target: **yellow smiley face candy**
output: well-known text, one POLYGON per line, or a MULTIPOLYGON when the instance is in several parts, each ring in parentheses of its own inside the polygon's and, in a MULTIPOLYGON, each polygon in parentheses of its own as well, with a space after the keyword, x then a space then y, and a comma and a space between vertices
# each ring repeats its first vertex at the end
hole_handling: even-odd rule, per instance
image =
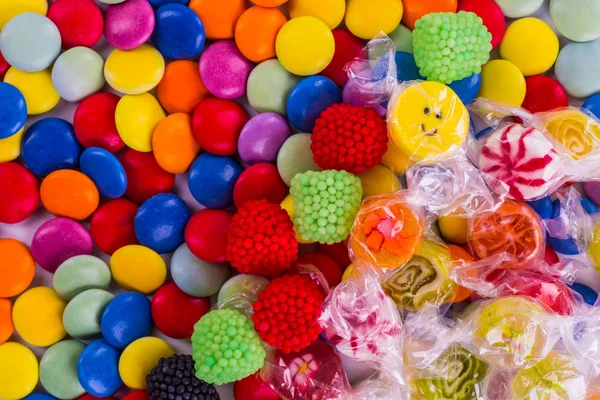
POLYGON ((469 116, 466 108, 454 91, 445 85, 435 82, 421 82, 408 87, 392 101, 389 133, 392 144, 398 149, 408 155, 414 162, 451 152, 461 146, 467 136, 469 128, 469 116))
POLYGON ((592 117, 576 109, 572 108, 546 113, 541 116, 545 123, 545 129, 560 143, 571 153, 571 157, 576 160, 587 155, 599 147, 600 135, 600 124, 592 117))

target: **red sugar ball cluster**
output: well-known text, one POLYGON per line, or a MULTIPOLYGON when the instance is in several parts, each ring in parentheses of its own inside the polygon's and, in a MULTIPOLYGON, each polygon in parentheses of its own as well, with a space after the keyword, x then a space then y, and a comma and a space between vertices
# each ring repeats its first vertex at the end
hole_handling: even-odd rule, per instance
POLYGON ((309 275, 288 275, 275 279, 261 292, 253 306, 255 312, 252 318, 258 335, 270 345, 286 353, 299 351, 310 345, 316 339, 322 330, 318 323, 324 296, 318 285, 310 279, 309 275))
POLYGON ((294 225, 286 211, 282 209, 280 205, 270 203, 265 200, 247 201, 240 208, 231 221, 228 234, 226 252, 227 259, 240 273, 270 277, 275 277, 291 266, 292 262, 296 260, 298 252, 298 243, 295 237, 294 225))
POLYGON ((388 140, 386 123, 372 108, 353 106, 346 104, 334 104, 321 113, 315 124, 313 131, 311 148, 315 163, 323 169, 345 170, 352 173, 361 173, 371 168, 380 162, 387 149, 388 140))

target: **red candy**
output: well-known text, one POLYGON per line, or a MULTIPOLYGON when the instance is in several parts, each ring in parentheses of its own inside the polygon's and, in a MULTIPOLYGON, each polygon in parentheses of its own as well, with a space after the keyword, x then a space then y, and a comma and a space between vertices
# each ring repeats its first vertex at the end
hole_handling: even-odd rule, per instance
POLYGON ((329 244, 318 244, 318 249, 319 251, 328 255, 334 259, 344 271, 351 263, 348 252, 348 245, 347 240, 339 243, 329 244))
POLYGON ((134 219, 139 206, 131 201, 123 198, 111 200, 101 205, 94 213, 91 219, 90 228, 93 241, 100 250, 107 254, 111 255, 120 248, 129 245, 138 243, 134 228, 134 219))
POLYGON ((547 264, 551 266, 555 264, 560 262, 560 259, 557 254, 551 247, 547 245, 545 248, 544 256, 544 260, 547 264))
POLYGON ((93 94, 82 101, 77 108, 73 120, 73 125, 76 137, 81 144, 85 147, 99 147, 111 152, 117 152, 124 148, 125 144, 121 139, 118 133, 115 121, 115 111, 120 98, 116 94, 102 92, 93 94))
POLYGON ((123 400, 148 400, 148 394, 146 390, 138 390, 131 392, 126 395, 121 399, 123 400))
POLYGON ((27 168, 19 164, 12 162, 7 163, 0 163, 0 223, 7 223, 11 224, 21 222, 33 214, 40 203, 39 186, 37 179, 27 168))
POLYGON ((96 44, 102 35, 104 28, 104 21, 102 13, 99 7, 95 4, 93 0, 56 0, 48 10, 48 18, 54 22, 60 33, 62 41, 62 48, 66 50, 77 46, 92 47, 96 44))
POLYGON ((281 399, 268 383, 264 382, 260 375, 260 371, 259 371, 239 381, 235 382, 233 387, 234 397, 235 400, 281 400, 281 399))
POLYGON ((257 300, 253 305, 254 313, 252 317, 256 331, 263 340, 272 346, 286 353, 299 351, 310 345, 318 336, 321 332, 321 328, 318 323, 324 296, 318 285, 310 279, 309 275, 290 275, 278 278, 269 283, 259 295, 257 300))
POLYGON ((345 29, 334 29, 332 32, 334 37, 335 45, 335 52, 332 60, 326 68, 320 74, 330 79, 340 86, 344 86, 348 79, 347 73, 344 69, 345 65, 359 56, 364 46, 363 41, 345 29))
POLYGON ((297 256, 299 257, 293 264, 291 268, 286 271, 286 274, 292 274, 301 272, 301 266, 312 266, 318 269, 323 275, 327 281, 328 285, 331 287, 335 286, 341 282, 342 274, 341 268, 333 258, 323 253, 308 253, 297 256))
POLYGON ((234 199, 235 205, 239 208, 249 201, 265 199, 272 203, 281 203, 288 193, 288 189, 286 185, 283 181, 277 169, 273 164, 265 163, 260 163, 247 168, 239 177, 234 186, 234 199))
POLYGON ((248 115, 241 105, 232 100, 228 100, 216 98, 210 98, 201 102, 194 111, 192 121, 192 130, 195 138, 201 148, 211 153, 224 156, 234 154, 237 150, 237 142, 242 129, 248 120, 248 115))
POLYGON ((531 76, 526 79, 526 96, 521 106, 532 113, 542 112, 569 106, 568 94, 559 82, 547 76, 531 76))
POLYGON ((133 201, 140 203, 157 194, 162 193, 170 192, 173 188, 175 181, 175 175, 165 171, 160 167, 152 153, 146 153, 140 152, 130 149, 122 157, 121 162, 126 172, 128 180, 126 195, 133 201))
POLYGON ((372 108, 353 106, 346 104, 334 104, 325 110, 317 120, 313 129, 311 149, 315 163, 325 170, 329 169, 344 170, 353 173, 362 173, 380 162, 387 149, 388 135, 385 121, 372 108))
POLYGON ((226 251, 229 262, 241 273, 269 277, 275 277, 291 266, 292 262, 296 260, 298 251, 298 245, 293 227, 293 223, 285 210, 278 204, 272 204, 264 200, 248 202, 242 206, 234 216, 230 224, 226 251))
POLYGON ((199 298, 190 296, 177 287, 174 282, 169 282, 159 288, 157 292, 153 295, 151 306, 151 312, 153 320, 156 326, 163 334, 172 338, 181 339, 190 338, 194 331, 194 324, 204 316, 210 310, 210 302, 208 298, 199 298))
POLYGON ((226 255, 227 237, 230 223, 233 218, 233 214, 225 210, 203 209, 191 217, 185 229, 185 241, 192 253, 197 257, 205 261, 213 263, 219 263, 226 262, 226 255))
POLYGON ((506 28, 506 23, 504 15, 502 11, 495 1, 491 0, 459 0, 458 3, 457 11, 463 11, 472 12, 478 15, 482 19, 483 23, 491 34, 492 38, 491 44, 495 49, 500 43, 504 36, 506 28))
POLYGON ((0 53, 0 80, 2 80, 10 67, 10 65, 3 56, 1 52, 0 53))

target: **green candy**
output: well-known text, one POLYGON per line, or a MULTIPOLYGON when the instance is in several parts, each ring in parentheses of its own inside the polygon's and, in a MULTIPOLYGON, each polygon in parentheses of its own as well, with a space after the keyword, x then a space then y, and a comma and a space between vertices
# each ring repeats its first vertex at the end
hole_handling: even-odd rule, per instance
POLYGON ((420 74, 431 81, 436 81, 447 84, 481 72, 481 66, 488 61, 492 47, 491 42, 492 37, 480 18, 475 13, 462 11, 458 13, 431 13, 424 16, 416 22, 413 34, 413 50, 416 63, 420 70, 420 74))
POLYGON ((78 294, 93 288, 108 290, 111 280, 111 273, 109 267, 99 258, 89 255, 79 255, 71 258, 63 262, 56 271, 53 278, 53 285, 55 289, 64 300, 71 300, 78 294))
POLYGON ((220 385, 240 380, 254 373, 264 365, 266 353, 257 334, 248 318, 239 311, 231 309, 213 310, 201 318, 194 326, 194 333, 191 339, 197 377, 205 382, 220 385))
POLYGON ((80 355, 85 348, 85 345, 73 340, 66 340, 55 344, 47 349, 40 361, 39 373, 41 384, 48 393, 59 399, 73 399, 82 395, 86 392, 79 382, 77 368, 80 355))
POLYGON ((295 216, 294 221, 298 234, 308 240, 329 244, 341 242, 348 237, 356 215, 360 207, 362 195, 362 185, 360 179, 354 175, 345 171, 326 170, 318 172, 314 171, 308 171, 297 175, 292 179, 290 192, 293 199, 295 216))
POLYGON ((114 298, 113 294, 101 289, 90 289, 74 297, 67 305, 63 314, 63 324, 66 331, 69 335, 76 338, 88 339, 101 335, 101 329, 100 322, 102 314, 107 304, 114 298))

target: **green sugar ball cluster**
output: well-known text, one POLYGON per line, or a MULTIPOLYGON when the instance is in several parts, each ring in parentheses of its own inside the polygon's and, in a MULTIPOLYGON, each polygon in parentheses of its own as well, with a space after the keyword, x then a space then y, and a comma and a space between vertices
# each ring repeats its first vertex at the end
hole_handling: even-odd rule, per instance
POLYGON ((213 310, 204 316, 195 324, 192 339, 193 358, 195 362, 196 376, 206 382, 219 385, 236 381, 245 378, 258 370, 263 366, 266 354, 260 340, 249 319, 239 311, 230 309, 213 310))
POLYGON ((348 237, 356 215, 360 207, 362 195, 362 187, 360 179, 354 175, 345 171, 327 170, 318 172, 310 171, 296 175, 291 182, 291 193, 293 200, 295 217, 294 221, 298 234, 302 237, 309 240, 329 244, 340 242, 348 237))
POLYGON ((431 81, 436 81, 447 84, 481 72, 481 66, 488 61, 492 47, 491 43, 492 35, 483 24, 481 18, 474 13, 462 11, 458 13, 432 13, 424 16, 416 22, 413 37, 414 55, 416 63, 420 70, 420 74, 431 81))

